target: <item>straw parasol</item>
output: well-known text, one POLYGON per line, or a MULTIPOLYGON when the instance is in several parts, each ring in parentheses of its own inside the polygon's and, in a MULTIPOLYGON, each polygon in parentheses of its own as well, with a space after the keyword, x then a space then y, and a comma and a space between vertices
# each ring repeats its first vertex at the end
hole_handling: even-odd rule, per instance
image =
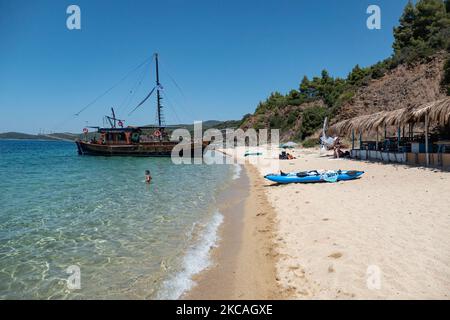
POLYGON ((376 130, 381 127, 388 126, 399 126, 414 123, 424 122, 426 115, 428 116, 428 121, 431 123, 436 123, 440 125, 445 125, 449 123, 450 119, 450 96, 418 107, 411 107, 403 108, 392 111, 384 111, 368 115, 361 116, 342 121, 330 127, 330 132, 334 134, 343 135, 347 135, 353 130, 357 132, 367 132, 376 130))
POLYGON ((450 97, 448 97, 443 99, 426 104, 412 111, 408 118, 409 122, 423 122, 427 114, 430 122, 433 122, 444 126, 449 123, 450 117, 450 97))

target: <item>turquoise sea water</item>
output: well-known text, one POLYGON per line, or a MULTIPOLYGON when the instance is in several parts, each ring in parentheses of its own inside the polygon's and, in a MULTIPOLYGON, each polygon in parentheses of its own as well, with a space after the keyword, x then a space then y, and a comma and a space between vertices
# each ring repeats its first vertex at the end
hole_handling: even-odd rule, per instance
POLYGON ((192 285, 191 276, 207 266, 209 249, 215 242, 217 229, 223 218, 216 208, 216 195, 231 183, 234 167, 225 165, 174 165, 169 158, 113 158, 77 156, 75 144, 66 142, 22 141, 0 141, 0 299, 91 299, 138 299, 177 298, 192 285), (72 275, 66 269, 73 265, 80 267, 80 290, 68 289, 67 280, 72 275), (150 186, 144 183, 144 172, 147 168, 151 171, 154 180, 150 186))

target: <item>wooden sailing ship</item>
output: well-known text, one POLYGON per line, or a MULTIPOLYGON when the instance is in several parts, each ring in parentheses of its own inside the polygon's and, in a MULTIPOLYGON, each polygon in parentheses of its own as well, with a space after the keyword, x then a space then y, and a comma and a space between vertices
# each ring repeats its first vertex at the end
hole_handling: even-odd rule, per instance
MULTIPOLYGON (((145 102, 156 90, 157 112, 157 125, 153 126, 148 126, 132 127, 134 126, 123 127, 124 120, 117 119, 113 108, 111 117, 106 117, 110 125, 110 128, 94 127, 97 131, 93 138, 88 139, 88 129, 84 128, 85 140, 80 139, 76 141, 77 148, 80 155, 106 156, 133 156, 156 157, 166 157, 171 156, 173 148, 180 143, 188 143, 191 151, 191 156, 202 154, 204 149, 209 143, 201 141, 174 141, 169 139, 169 131, 176 128, 172 126, 165 126, 163 123, 161 96, 161 92, 162 87, 159 78, 159 73, 158 54, 155 54, 156 76, 156 85, 144 99, 138 105, 135 110, 145 102)), ((183 157, 182 150, 179 155, 183 157)))

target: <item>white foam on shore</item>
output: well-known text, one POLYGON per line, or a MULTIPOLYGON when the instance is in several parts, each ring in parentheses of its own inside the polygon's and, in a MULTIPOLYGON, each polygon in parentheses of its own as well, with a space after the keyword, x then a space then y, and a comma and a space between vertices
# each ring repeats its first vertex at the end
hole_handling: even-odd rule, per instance
POLYGON ((182 262, 182 269, 165 281, 163 282, 161 290, 157 293, 157 299, 178 299, 186 292, 196 284, 192 279, 194 275, 199 273, 203 270, 210 266, 211 262, 210 253, 211 248, 216 247, 218 240, 218 230, 223 221, 224 217, 220 212, 216 211, 213 215, 210 222, 205 227, 197 242, 187 250, 182 262))
POLYGON ((234 166, 235 170, 234 168, 233 180, 236 180, 240 178, 240 174, 242 169, 240 165, 238 164, 234 164, 234 166))

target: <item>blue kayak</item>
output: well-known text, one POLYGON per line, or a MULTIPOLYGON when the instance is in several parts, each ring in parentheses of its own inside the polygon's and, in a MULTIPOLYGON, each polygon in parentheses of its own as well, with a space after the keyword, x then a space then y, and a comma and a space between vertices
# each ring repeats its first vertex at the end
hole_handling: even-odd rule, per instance
POLYGON ((329 182, 348 181, 357 179, 365 173, 362 171, 345 171, 340 170, 336 171, 330 171, 324 172, 312 171, 295 173, 283 174, 269 174, 264 177, 269 180, 280 184, 299 183, 308 183, 329 182))

